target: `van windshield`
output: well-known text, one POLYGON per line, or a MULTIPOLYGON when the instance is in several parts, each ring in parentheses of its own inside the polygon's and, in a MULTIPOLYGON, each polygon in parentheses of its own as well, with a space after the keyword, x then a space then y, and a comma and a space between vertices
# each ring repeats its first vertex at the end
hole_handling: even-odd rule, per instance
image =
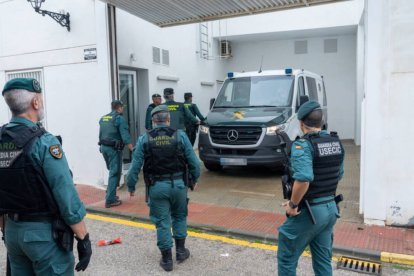
POLYGON ((292 97, 294 76, 259 76, 255 77, 246 77, 230 79, 226 80, 218 96, 214 106, 215 108, 226 107, 228 108, 233 107, 283 107, 290 106, 292 97))

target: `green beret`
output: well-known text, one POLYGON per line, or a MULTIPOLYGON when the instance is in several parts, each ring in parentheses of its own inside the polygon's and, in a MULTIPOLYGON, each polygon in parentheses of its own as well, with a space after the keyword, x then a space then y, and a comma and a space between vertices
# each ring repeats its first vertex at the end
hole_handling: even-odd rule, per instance
POLYGON ((159 105, 155 107, 151 112, 151 116, 155 115, 156 113, 165 112, 169 112, 169 110, 167 106, 165 105, 159 105))
POLYGON ((5 92, 16 89, 21 89, 36 93, 41 93, 42 91, 41 87, 39 83, 36 79, 30 78, 16 78, 8 81, 5 85, 2 92, 3 96, 5 92))
POLYGON ((174 93, 174 92, 173 88, 165 88, 163 92, 164 96, 173 95, 174 93))
POLYGON ((313 111, 317 109, 321 109, 321 107, 319 103, 315 101, 308 101, 301 105, 298 111, 297 116, 298 120, 302 120, 303 119, 313 111))

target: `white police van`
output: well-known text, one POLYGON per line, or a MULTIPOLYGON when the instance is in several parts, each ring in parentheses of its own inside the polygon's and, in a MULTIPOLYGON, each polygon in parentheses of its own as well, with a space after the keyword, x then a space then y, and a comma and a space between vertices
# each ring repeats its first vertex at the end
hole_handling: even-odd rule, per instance
POLYGON ((297 117, 297 111, 300 105, 309 100, 318 101, 321 105, 324 115, 323 129, 327 129, 327 102, 323 76, 301 69, 289 69, 239 73, 233 72, 229 73, 216 99, 211 99, 209 112, 206 120, 200 127, 199 146, 199 156, 208 170, 219 170, 224 166, 262 166, 275 167, 284 162, 285 158, 279 137, 275 133, 279 129, 286 132, 292 141, 302 135, 297 117))

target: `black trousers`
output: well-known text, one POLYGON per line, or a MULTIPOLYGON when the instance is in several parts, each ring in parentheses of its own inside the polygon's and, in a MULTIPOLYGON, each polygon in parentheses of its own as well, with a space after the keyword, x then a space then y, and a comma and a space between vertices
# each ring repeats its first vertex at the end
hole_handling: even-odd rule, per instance
POLYGON ((190 141, 192 146, 194 146, 194 145, 196 138, 197 131, 198 129, 196 125, 190 124, 192 125, 186 125, 186 133, 190 141))

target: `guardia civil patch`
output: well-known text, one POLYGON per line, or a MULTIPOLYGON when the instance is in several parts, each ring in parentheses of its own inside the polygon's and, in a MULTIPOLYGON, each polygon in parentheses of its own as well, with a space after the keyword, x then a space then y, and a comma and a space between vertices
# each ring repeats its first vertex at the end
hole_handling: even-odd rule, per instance
POLYGON ((60 144, 56 144, 58 145, 52 145, 49 149, 50 154, 56 159, 61 159, 63 155, 63 152, 60 146, 60 144))

